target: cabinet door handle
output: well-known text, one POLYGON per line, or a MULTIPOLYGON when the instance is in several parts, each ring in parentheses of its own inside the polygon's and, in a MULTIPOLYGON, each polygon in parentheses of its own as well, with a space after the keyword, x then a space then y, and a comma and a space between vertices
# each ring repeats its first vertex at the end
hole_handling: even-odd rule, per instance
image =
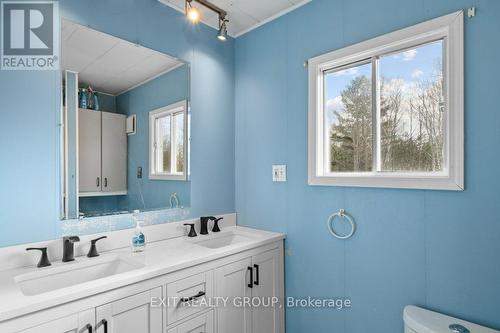
POLYGON ((99 187, 100 185, 100 177, 97 177, 96 180, 96 186, 99 187))
POLYGON ((104 326, 104 333, 108 333, 108 323, 106 319, 102 319, 101 321, 101 325, 104 326))
POLYGON ((250 271, 250 283, 248 285, 249 288, 253 288, 253 268, 251 267, 246 268, 250 271))
POLYGON ((255 267, 256 275, 255 273, 256 277, 254 283, 254 285, 257 285, 258 287, 259 283, 259 265, 255 264, 254 265, 254 269, 255 267))
POLYGON ((108 179, 106 176, 104 179, 104 186, 107 187, 108 185, 108 179))
POLYGON ((196 295, 188 297, 184 297, 180 299, 180 302, 184 303, 189 302, 193 300, 201 297, 205 295, 205 292, 201 291, 196 294, 196 295))
POLYGON ((85 328, 88 332, 88 333, 92 333, 93 331, 92 326, 91 324, 87 324, 85 328))

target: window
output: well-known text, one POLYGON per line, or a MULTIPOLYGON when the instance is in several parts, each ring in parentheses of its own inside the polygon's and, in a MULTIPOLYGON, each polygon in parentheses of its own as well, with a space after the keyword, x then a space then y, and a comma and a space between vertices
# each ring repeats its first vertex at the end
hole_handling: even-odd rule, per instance
POLYGON ((463 190, 463 14, 458 12, 329 53, 309 60, 309 185, 356 186, 463 190))
POLYGON ((187 132, 187 101, 182 101, 153 111, 149 112, 150 145, 150 179, 177 180, 187 180, 186 162, 187 132))

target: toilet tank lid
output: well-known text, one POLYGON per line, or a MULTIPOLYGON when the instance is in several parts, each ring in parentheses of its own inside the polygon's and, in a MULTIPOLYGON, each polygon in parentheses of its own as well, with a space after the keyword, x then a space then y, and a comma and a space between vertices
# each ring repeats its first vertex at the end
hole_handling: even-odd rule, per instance
POLYGON ((472 333, 500 333, 500 331, 495 330, 481 326, 455 318, 414 306, 410 305, 405 307, 404 312, 404 321, 407 326, 418 333, 449 333, 453 332, 449 329, 449 325, 454 324, 459 324, 467 328, 472 333))

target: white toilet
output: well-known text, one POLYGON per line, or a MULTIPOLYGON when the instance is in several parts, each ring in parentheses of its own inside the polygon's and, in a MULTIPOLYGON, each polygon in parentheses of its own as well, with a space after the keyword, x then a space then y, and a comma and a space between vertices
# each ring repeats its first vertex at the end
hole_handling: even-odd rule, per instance
POLYGON ((404 311, 405 333, 500 333, 500 331, 495 330, 481 326, 455 318, 421 308, 411 305, 405 307, 404 311))

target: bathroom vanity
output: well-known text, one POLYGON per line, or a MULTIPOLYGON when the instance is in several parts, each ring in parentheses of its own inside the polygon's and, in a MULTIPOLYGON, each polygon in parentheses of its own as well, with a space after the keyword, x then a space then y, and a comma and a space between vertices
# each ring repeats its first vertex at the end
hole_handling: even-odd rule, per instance
POLYGON ((267 232, 235 226, 230 226, 215 234, 190 238, 185 235, 148 244, 146 251, 138 254, 132 254, 129 247, 108 251, 95 258, 79 257, 72 263, 53 262, 51 266, 43 268, 25 267, 0 272, 0 281, 2 300, 0 307, 0 332, 49 333, 77 332, 152 333, 185 333, 189 332, 216 333, 279 333, 284 332, 284 311, 282 306, 284 293, 283 248, 283 234, 267 232), (243 306, 245 301, 253 300, 254 307, 248 304, 243 306), (277 301, 275 306, 261 307, 277 301))

